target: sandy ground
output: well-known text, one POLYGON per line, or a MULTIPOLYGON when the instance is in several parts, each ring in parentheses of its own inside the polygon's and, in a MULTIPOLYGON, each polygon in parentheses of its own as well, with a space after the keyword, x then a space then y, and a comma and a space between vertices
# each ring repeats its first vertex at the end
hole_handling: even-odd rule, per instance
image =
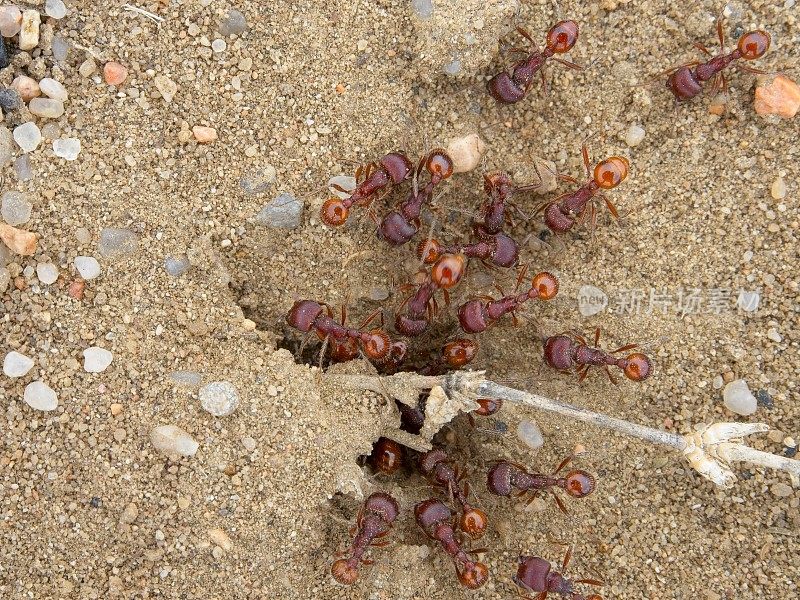
MULTIPOLYGON (((650 75, 692 56, 691 39, 714 45, 713 22, 719 3, 649 1, 561 2, 561 11, 581 23, 581 38, 570 58, 593 67, 580 73, 549 68, 549 95, 537 88, 514 110, 495 106, 477 78, 446 79, 421 69, 407 1, 237 2, 250 27, 218 54, 208 48, 229 1, 187 1, 143 4, 166 20, 160 25, 105 3, 75 2, 55 30, 74 44, 128 66, 129 77, 119 90, 77 72, 87 53, 73 46, 62 69, 70 98, 59 131, 81 139, 84 150, 75 164, 55 158, 47 142, 31 156, 36 178, 21 183, 7 166, 3 188, 31 192, 36 201, 28 228, 42 236, 36 257, 9 259, 16 274, 49 258, 62 270, 57 284, 43 287, 25 276, 2 296, 4 352, 14 348, 37 361, 25 379, 0 379, 5 420, 0 432, 0 592, 7 598, 512 598, 516 556, 536 553, 556 561, 563 551, 552 540, 577 543, 571 574, 601 577, 606 598, 788 598, 798 596, 800 491, 777 495, 789 477, 742 466, 735 488, 722 492, 655 448, 547 416, 535 415, 547 443, 536 453, 525 448, 513 433, 519 420, 533 416, 509 407, 498 415, 510 433, 494 436, 459 419, 441 441, 471 472, 477 496, 493 521, 482 542, 493 579, 477 594, 460 590, 448 560, 424 538, 409 516, 413 503, 434 493, 412 469, 369 483, 400 498, 403 512, 387 549, 370 551, 376 562, 350 590, 335 584, 328 573, 334 554, 345 547, 359 502, 336 491, 392 414, 382 397, 331 390, 318 370, 293 362, 297 340, 281 321, 296 297, 349 303, 354 320, 381 306, 390 316, 417 264, 410 249, 390 251, 374 238, 368 220, 332 232, 315 215, 329 177, 352 170, 339 159, 365 162, 398 147, 414 154, 476 129, 489 143, 485 171, 546 156, 567 173, 581 177, 580 144, 588 137, 594 159, 620 153, 632 159, 632 177, 611 194, 625 218, 613 223, 604 213, 593 240, 585 230, 547 247, 535 234, 522 251, 522 263, 559 272, 563 289, 552 305, 531 307, 521 327, 505 323, 483 336, 475 367, 532 390, 646 424, 685 432, 697 421, 758 420, 790 435, 800 436, 798 337, 798 175, 798 121, 767 122, 752 111, 754 75, 733 73, 727 114, 710 116, 708 96, 677 108, 661 85, 635 87, 650 75), (656 373, 647 383, 612 385, 597 373, 581 384, 542 365, 539 334, 603 326, 607 346, 641 341, 655 359, 656 373), (580 443, 588 450, 578 463, 598 476, 599 490, 561 515, 550 501, 524 507, 487 494, 483 477, 488 461, 501 456, 547 470, 580 443), (94 255, 104 227, 126 227, 141 236, 137 253, 113 262, 102 260, 102 276, 88 283, 82 302, 67 295, 75 255, 94 255), (196 386, 177 385, 172 372, 197 371, 205 382, 225 379, 237 386, 242 402, 234 415, 217 419, 200 409, 196 386), (745 420, 724 410, 714 378, 745 378, 753 391, 765 389, 774 402, 745 420), (301 227, 287 232, 254 225, 251 217, 282 190, 306 201, 301 227), (155 450, 147 437, 153 426, 179 424, 201 444, 195 457, 170 461, 155 450), (674 304, 649 312, 650 290, 673 298, 692 287, 722 298, 721 311, 681 314, 674 304), (23 386, 41 377, 57 391, 61 404, 55 413, 35 412, 22 401, 23 386), (607 291, 612 309, 586 319, 577 312, 577 290, 588 283, 607 291), (81 352, 92 344, 114 351, 114 362, 102 375, 84 373, 81 352), (270 165, 277 171, 275 182, 261 194, 246 194, 239 182, 270 165), (198 124, 217 128, 219 140, 202 146, 180 133, 198 124), (193 267, 179 279, 166 275, 163 259, 187 253, 193 267), (740 289, 762 291, 756 313, 742 313, 733 305, 740 289), (643 290, 645 300, 637 315, 614 310, 629 290, 643 290), (170 104, 155 89, 154 76, 167 75, 179 85, 170 104), (627 148, 623 137, 632 123, 647 131, 639 146, 627 148), (773 200, 769 186, 781 175, 789 188, 785 199, 773 200), (373 287, 390 295, 384 302, 370 301, 373 287), (92 242, 79 242, 78 228, 88 228, 92 242)), ((798 10, 780 2, 738 2, 726 31, 767 28, 775 45, 758 66, 784 69, 798 63, 798 10)), ((481 171, 453 179, 436 212, 454 217, 444 236, 453 239, 480 201, 481 171)), ((559 18, 548 1, 523 3, 519 20, 538 39, 559 18)), ((493 292, 493 280, 510 288, 515 277, 474 268, 453 299, 493 292)), ((780 432, 754 442, 761 449, 787 453, 780 432)), ((541 222, 516 220, 515 237, 541 233, 541 222)), ((540 197, 520 197, 520 209, 529 213, 540 197)), ((481 76, 503 67, 499 58, 481 76)))

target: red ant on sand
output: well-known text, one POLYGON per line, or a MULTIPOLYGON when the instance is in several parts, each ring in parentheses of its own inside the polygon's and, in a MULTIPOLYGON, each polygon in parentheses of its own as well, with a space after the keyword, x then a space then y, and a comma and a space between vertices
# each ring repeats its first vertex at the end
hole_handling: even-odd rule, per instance
MULTIPOLYGON (((356 180, 360 180, 363 174, 365 179, 355 188, 347 199, 332 197, 325 201, 320 210, 320 219, 328 226, 337 227, 342 225, 348 220, 350 209, 353 205, 362 206, 369 206, 380 195, 387 193, 390 189, 406 180, 413 171, 413 165, 403 152, 394 152, 386 155, 377 162, 373 162, 356 170, 356 180)), ((344 192, 348 192, 339 186, 333 185, 335 189, 344 192)))
MULTIPOLYGON (((593 579, 581 579, 573 581, 564 576, 572 555, 572 549, 569 547, 563 561, 560 572, 553 570, 550 562, 540 557, 532 556, 520 556, 518 560, 518 568, 517 573, 513 578, 514 582, 524 590, 528 592, 540 592, 535 600, 545 600, 549 593, 558 594, 570 600, 603 600, 599 594, 590 594, 586 596, 574 590, 574 584, 585 584, 597 586, 601 586, 603 582, 593 579)), ((534 600, 528 596, 522 596, 528 600, 534 600)))
POLYGON ((610 352, 597 348, 600 336, 600 328, 595 331, 594 345, 590 346, 583 336, 576 334, 572 336, 563 334, 547 338, 544 349, 544 357, 549 366, 562 371, 568 371, 575 370, 579 376, 579 381, 583 381, 586 377, 591 366, 600 366, 604 368, 611 382, 617 383, 609 370, 609 366, 616 366, 623 370, 624 375, 629 379, 636 382, 641 382, 648 378, 652 372, 652 364, 650 360, 644 353, 638 352, 630 354, 623 358, 612 356, 613 354, 637 348, 638 344, 631 344, 620 347, 610 352))
POLYGON ((484 190, 488 197, 479 209, 483 220, 473 222, 473 228, 476 235, 481 239, 498 234, 501 230, 507 218, 505 209, 508 201, 514 194, 536 189, 542 184, 541 176, 537 183, 521 186, 515 186, 510 176, 502 171, 484 175, 484 190))
POLYGON ((385 545, 384 543, 375 543, 375 539, 387 535, 399 513, 399 505, 393 497, 385 493, 375 492, 368 497, 359 513, 357 520, 357 526, 358 530, 350 546, 349 553, 349 558, 336 560, 332 565, 331 572, 334 578, 342 584, 351 585, 357 580, 359 574, 358 569, 360 561, 368 565, 372 562, 362 557, 370 545, 378 546, 385 545))
POLYGON ((374 445, 372 451, 367 460, 374 470, 385 475, 390 475, 399 470, 402 465, 405 453, 402 445, 395 441, 381 436, 374 445))
POLYGON ((567 509, 560 497, 553 492, 553 488, 561 488, 570 496, 574 498, 581 498, 590 494, 595 490, 596 484, 594 476, 583 470, 571 470, 563 477, 556 476, 574 457, 568 455, 550 475, 533 472, 528 472, 524 466, 504 460, 498 461, 489 471, 487 475, 487 488, 493 494, 500 496, 510 496, 514 489, 518 490, 518 495, 531 494, 529 505, 542 492, 550 492, 553 496, 557 505, 562 512, 566 513, 567 509))
POLYGON ((484 511, 470 505, 468 501, 469 493, 469 483, 465 481, 463 491, 459 486, 464 475, 459 475, 457 469, 449 465, 450 459, 442 449, 434 449, 424 454, 420 459, 420 470, 433 484, 446 488, 449 494, 462 508, 459 524, 460 529, 474 539, 478 539, 484 535, 488 522, 488 517, 484 511))
POLYGON ((408 242, 418 231, 420 214, 424 203, 429 202, 437 185, 450 177, 453 173, 453 161, 443 149, 435 149, 420 161, 414 176, 414 189, 397 210, 393 210, 384 217, 378 228, 378 236, 393 246, 399 246, 408 242), (428 184, 421 190, 417 190, 417 179, 424 166, 430 176, 428 184))
POLYGON ((566 53, 571 50, 577 41, 579 33, 578 25, 574 21, 567 20, 556 23, 547 33, 545 49, 539 50, 528 32, 518 26, 516 30, 534 46, 534 51, 529 53, 519 48, 512 48, 511 51, 529 54, 526 58, 515 63, 511 68, 511 72, 504 71, 491 78, 487 85, 488 91, 497 102, 505 104, 513 104, 523 99, 528 92, 534 80, 536 73, 540 72, 543 84, 546 90, 546 84, 542 68, 547 60, 551 58, 556 61, 572 69, 579 70, 583 67, 569 61, 559 58, 553 55, 566 53))
POLYGON ((505 268, 514 266, 518 262, 519 250, 517 242, 512 238, 499 232, 492 235, 486 235, 479 241, 469 244, 443 246, 440 242, 434 239, 428 239, 420 242, 417 248, 417 255, 424 264, 434 264, 443 254, 459 254, 469 258, 477 258, 485 261, 495 266, 505 268))
POLYGON ((414 507, 416 522, 430 538, 439 541, 444 551, 452 557, 460 583, 470 589, 477 589, 484 585, 488 580, 489 575, 487 566, 480 562, 474 561, 461 546, 456 537, 455 531, 450 522, 453 517, 453 513, 446 505, 436 498, 432 498, 419 503, 414 507))
MULTIPOLYGON (((764 55, 769 48, 771 40, 770 36, 767 32, 758 30, 744 33, 738 40, 737 48, 728 54, 724 54, 724 37, 721 20, 717 19, 717 33, 723 54, 715 56, 704 46, 699 43, 694 43, 695 47, 711 58, 705 62, 695 60, 667 70, 658 76, 670 74, 665 85, 673 94, 678 102, 690 100, 702 92, 704 83, 713 78, 712 88, 712 94, 720 90, 727 91, 727 83, 723 71, 732 63, 740 59, 749 61, 757 59, 764 55)), ((738 68, 753 73, 761 74, 765 72, 737 63, 738 68)))
MULTIPOLYGON (((370 359, 377 360, 384 359, 389 353, 391 346, 391 341, 388 335, 382 329, 374 329, 367 333, 336 322, 332 317, 332 311, 328 305, 309 300, 297 300, 287 315, 286 320, 289 325, 305 333, 309 332, 313 328, 321 339, 328 338, 332 340, 335 355, 338 359, 345 360, 355 358, 351 344, 361 343, 364 352, 370 359), (328 315, 323 315, 324 307, 327 308, 328 315)), ((377 313, 373 313, 365 322, 362 327, 367 325, 377 313)))
MULTIPOLYGON (((629 161, 623 157, 615 156, 602 160, 595 167, 590 178, 590 164, 587 146, 583 145, 582 150, 583 160, 588 181, 575 191, 561 196, 543 205, 537 212, 545 211, 545 223, 550 230, 558 234, 566 233, 578 222, 583 220, 588 205, 592 230, 596 225, 596 209, 593 200, 597 196, 603 200, 607 208, 616 219, 620 217, 613 203, 603 194, 601 190, 613 189, 626 179, 630 169, 629 161)), ((580 184, 577 179, 564 175, 558 175, 560 179, 575 184, 580 184)))
MULTIPOLYGON (((555 276, 547 272, 541 272, 532 279, 531 286, 528 291, 518 294, 509 295, 499 299, 474 299, 465 303, 459 308, 458 315, 460 326, 467 333, 473 334, 482 332, 507 313, 512 313, 516 324, 516 316, 514 312, 525 302, 532 299, 550 300, 556 296, 559 288, 559 282, 555 276)), ((525 275, 524 268, 518 281, 520 282, 525 275)))

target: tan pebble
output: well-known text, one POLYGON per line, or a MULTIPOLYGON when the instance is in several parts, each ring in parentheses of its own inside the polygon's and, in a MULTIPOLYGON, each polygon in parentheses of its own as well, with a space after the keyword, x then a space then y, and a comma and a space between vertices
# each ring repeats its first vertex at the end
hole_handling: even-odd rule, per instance
POLYGON ((190 131, 188 130, 180 130, 178 133, 178 139, 180 143, 186 143, 191 139, 192 135, 190 131))
POLYGON ((224 552, 222 548, 218 546, 215 546, 212 550, 212 556, 216 559, 218 560, 222 558, 224 554, 224 552))
POLYGON ((107 84, 117 86, 121 84, 126 80, 128 73, 127 68, 120 63, 111 61, 105 64, 103 71, 104 73, 104 78, 107 84))
POLYGON ((213 127, 198 126, 192 127, 192 132, 195 138, 198 143, 210 143, 214 141, 218 138, 217 132, 213 127))
POLYGON ((783 498, 791 496, 793 493, 792 487, 784 483, 780 482, 773 485, 770 489, 773 494, 777 497, 781 497, 783 498))
POLYGON ((256 324, 255 322, 247 318, 243 320, 242 325, 245 330, 250 331, 254 331, 256 328, 256 324))
POLYGON ((450 140, 447 146, 446 151, 453 162, 453 169, 455 173, 461 173, 471 171, 477 167, 485 151, 486 145, 476 132, 468 135, 450 140))
POLYGON ((180 496, 177 498, 177 502, 178 506, 181 510, 184 510, 190 506, 190 499, 186 497, 180 496))
POLYGON ((94 74, 96 70, 96 65, 95 61, 91 58, 87 58, 79 67, 79 71, 80 75, 87 78, 94 74))
POLYGON ((754 108, 759 115, 775 115, 785 118, 793 118, 800 109, 800 86, 784 75, 770 75, 759 77, 755 93, 754 108))
POLYGON ((37 239, 36 234, 19 229, 4 223, 0 223, 0 238, 12 252, 20 255, 27 256, 33 255, 37 247, 37 239))
POLYGON ((576 444, 573 450, 573 455, 575 456, 579 456, 584 454, 588 452, 585 446, 581 444, 576 444))
POLYGON ((782 443, 783 439, 784 439, 785 435, 781 430, 773 429, 768 432, 767 437, 769 440, 775 443, 782 443))
POLYGON ((343 84, 339 83, 336 87, 335 90, 337 94, 343 94, 346 90, 345 86, 343 84))
POLYGON ((125 508, 119 520, 123 523, 131 524, 137 519, 139 511, 137 505, 134 503, 129 503, 125 508))
POLYGON ((73 298, 80 301, 84 298, 85 282, 83 279, 76 279, 69 284, 68 291, 68 295, 73 298))
POLYGON ((726 105, 726 98, 724 94, 719 94, 714 97, 708 106, 708 113, 719 116, 723 115, 725 113, 726 105))
POLYGON ((19 49, 25 51, 34 49, 39 43, 41 18, 39 12, 35 10, 25 10, 22 14, 21 28, 19 34, 19 49))
POLYGON ((733 381, 734 379, 734 374, 732 371, 728 371, 722 374, 722 376, 725 383, 729 383, 733 381))
POLYGON ((10 5, 0 7, 0 33, 2 36, 7 38, 15 36, 21 30, 22 14, 17 6, 10 5))
POLYGON ((116 417, 116 416, 120 415, 123 411, 123 405, 119 403, 112 403, 110 407, 111 414, 116 417))
POLYGON ((208 529, 208 536, 212 543, 226 551, 230 551, 233 547, 231 539, 223 529, 219 528, 208 529))
POLYGON ((787 191, 785 180, 779 176, 773 183, 771 187, 771 195, 773 199, 778 200, 785 198, 787 191))
POLYGON ((38 82, 30 77, 24 75, 20 75, 15 78, 11 84, 11 88, 15 89, 22 100, 27 103, 33 98, 41 96, 41 91, 38 82))

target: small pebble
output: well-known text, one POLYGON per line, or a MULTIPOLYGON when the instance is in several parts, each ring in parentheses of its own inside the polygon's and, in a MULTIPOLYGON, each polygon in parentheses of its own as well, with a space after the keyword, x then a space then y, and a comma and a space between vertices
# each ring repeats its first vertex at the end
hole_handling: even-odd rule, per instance
POLYGON ((645 130, 640 126, 636 124, 632 124, 628 129, 625 136, 625 140, 626 144, 630 147, 635 147, 639 145, 643 140, 645 136, 645 130))
POLYGON ((430 18, 433 14, 434 9, 432 0, 411 0, 411 7, 413 12, 418 18, 422 19, 426 19, 430 18))
POLYGON ((165 259, 165 269, 170 276, 175 277, 179 277, 188 271, 191 266, 189 259, 184 255, 176 257, 168 256, 165 259))
POLYGON ((453 162, 453 171, 456 173, 462 173, 474 170, 480 162, 482 157, 486 150, 486 145, 476 132, 462 137, 450 140, 447 146, 446 151, 453 162))
POLYGON ((51 78, 44 78, 39 83, 41 92, 50 98, 64 103, 68 98, 68 94, 65 87, 59 82, 51 78))
POLYGON ((10 88, 5 89, 0 89, 0 107, 5 113, 18 109, 21 104, 21 98, 17 90, 10 88))
POLYGON ((209 539, 217 546, 221 548, 226 552, 231 550, 233 546, 232 541, 225 531, 219 528, 217 528, 208 530, 209 539))
POLYGON ((32 122, 27 122, 15 128, 13 134, 14 139, 22 150, 27 153, 36 150, 41 142, 42 138, 41 132, 37 125, 32 122))
POLYGON ((219 381, 207 384, 200 389, 199 394, 200 403, 204 410, 215 416, 220 417, 227 416, 233 413, 236 409, 239 403, 239 397, 236 389, 230 382, 224 381, 219 381))
POLYGON ((60 36, 56 35, 53 39, 52 44, 52 50, 54 59, 58 62, 64 62, 67 58, 70 47, 69 42, 60 36))
POLYGON ((773 183, 771 187, 771 194, 772 198, 776 200, 780 200, 786 197, 787 193, 787 187, 784 178, 779 176, 773 183))
POLYGON ((737 414, 744 416, 748 416, 756 412, 757 406, 757 400, 750 391, 747 383, 743 380, 739 379, 731 382, 726 385, 723 391, 723 399, 725 407, 737 414))
POLYGON ((24 154, 15 159, 13 167, 19 181, 26 181, 30 180, 34 177, 29 154, 24 154))
POLYGON ((84 370, 89 373, 101 373, 106 370, 113 360, 113 354, 109 351, 103 348, 94 346, 88 348, 83 351, 84 361, 84 370))
POLYGON ((30 218, 32 209, 32 205, 27 199, 27 195, 23 193, 15 191, 7 191, 2 196, 0 202, 0 213, 5 222, 14 226, 26 223, 30 218))
POLYGON ((90 57, 83 61, 79 67, 79 71, 80 75, 87 78, 96 72, 97 65, 94 60, 90 57))
POLYGON ((19 36, 19 49, 24 51, 31 50, 37 47, 39 43, 40 33, 40 24, 41 20, 40 13, 35 10, 25 10, 22 14, 22 21, 19 36))
POLYGON ((241 442, 245 448, 249 452, 253 452, 256 448, 257 444, 255 439, 249 436, 244 436, 241 438, 241 442))
POLYGON ((109 85, 118 86, 126 80, 128 73, 126 67, 119 63, 111 61, 105 64, 103 69, 105 82, 109 85))
POLYGON ((175 383, 192 387, 198 387, 202 382, 202 375, 199 373, 191 371, 174 371, 170 376, 175 383))
POLYGON ((101 255, 108 259, 113 260, 134 254, 138 250, 139 244, 139 239, 136 234, 126 229, 116 228, 106 228, 101 231, 100 240, 98 244, 98 249, 101 255))
POLYGON ((91 242, 91 234, 87 228, 83 227, 80 227, 75 230, 75 237, 78 242, 83 245, 87 244, 91 242))
POLYGON ((123 411, 124 407, 122 404, 118 403, 112 403, 110 406, 110 411, 113 417, 114 416, 119 416, 123 411))
POLYGON ((37 81, 30 77, 23 75, 18 75, 12 82, 10 87, 18 93, 23 102, 27 103, 34 98, 41 96, 41 89, 37 81))
POLYGON ((212 42, 211 47, 213 52, 218 53, 225 52, 227 45, 225 41, 221 39, 216 39, 212 42))
POLYGON ((132 503, 127 504, 122 513, 120 517, 120 522, 127 524, 131 524, 135 522, 138 517, 139 512, 138 508, 136 504, 131 502, 132 503))
POLYGON ((71 161, 76 160, 81 151, 81 143, 79 139, 74 138, 53 139, 53 150, 55 155, 66 160, 71 161))
POLYGON ((21 353, 14 351, 10 351, 5 357, 3 363, 3 371, 6 376, 12 378, 18 378, 27 374, 34 367, 34 361, 21 353))
POLYGON ((50 285, 56 282, 59 274, 57 266, 52 263, 39 263, 36 268, 37 276, 40 282, 46 285, 50 285))
POLYGON ((67 8, 62 0, 46 0, 45 7, 45 13, 49 16, 55 19, 62 19, 67 13, 67 8))
POLYGON ((14 151, 14 141, 12 133, 7 127, 0 125, 0 167, 7 165, 13 157, 14 151))
POLYGON ((715 376, 712 382, 712 387, 716 390, 721 389, 724 383, 721 375, 716 375, 718 376, 715 376))
POLYGON ((44 98, 38 97, 31 100, 29 104, 29 111, 35 115, 45 118, 58 118, 64 114, 64 106, 62 102, 49 98, 44 98))
POLYGON ((268 164, 263 167, 254 169, 248 173, 248 175, 240 179, 240 186, 246 195, 252 196, 260 194, 264 192, 275 182, 276 176, 276 168, 268 164))
POLYGON ((163 75, 157 75, 154 79, 154 84, 166 103, 171 103, 177 93, 178 87, 174 81, 163 75))
POLYGON ((77 256, 74 261, 74 264, 81 277, 85 280, 90 280, 98 277, 101 273, 101 269, 98 261, 94 257, 88 256, 77 256))
POLYGON ((800 109, 800 86, 792 80, 783 75, 763 75, 758 78, 755 93, 754 108, 759 115, 776 115, 785 119, 793 118, 800 109))
POLYGON ((241 35, 247 28, 247 24, 246 19, 242 13, 236 10, 229 10, 226 18, 221 21, 218 28, 219 33, 224 36, 241 35))
POLYGON ((197 452, 199 445, 186 431, 174 425, 163 425, 153 429, 150 434, 150 439, 155 448, 166 455, 179 455, 187 457, 193 456, 197 452))
POLYGON ((753 312, 757 311, 760 303, 760 293, 756 291, 751 292, 743 290, 739 293, 737 300, 737 306, 746 312, 753 312))
POLYGON ((41 381, 34 381, 27 385, 24 390, 23 397, 24 401, 33 409, 44 411, 51 411, 56 409, 58 405, 57 393, 47 385, 41 381))
POLYGON ((773 328, 770 328, 767 333, 767 338, 774 342, 779 343, 781 342, 783 338, 777 330, 773 328))
POLYGON ((0 34, 3 37, 9 38, 18 34, 21 28, 22 18, 22 13, 17 6, 10 5, 0 7, 0 34))
POLYGON ((771 410, 774 408, 774 404, 773 400, 771 396, 767 390, 762 388, 756 391, 757 405, 771 410))
POLYGON ((218 135, 215 128, 204 126, 195 126, 191 128, 195 139, 198 143, 205 144, 210 143, 218 139, 218 135))
POLYGON ((524 444, 533 449, 538 449, 542 447, 544 443, 543 436, 538 426, 534 421, 528 420, 521 420, 517 427, 517 436, 524 444))
POLYGON ((271 201, 256 215, 254 219, 257 224, 269 227, 277 228, 294 229, 300 225, 304 202, 296 199, 285 191, 271 201))
POLYGON ((777 497, 784 498, 793 495, 793 491, 792 487, 787 484, 782 482, 779 482, 772 485, 770 489, 773 495, 777 497))

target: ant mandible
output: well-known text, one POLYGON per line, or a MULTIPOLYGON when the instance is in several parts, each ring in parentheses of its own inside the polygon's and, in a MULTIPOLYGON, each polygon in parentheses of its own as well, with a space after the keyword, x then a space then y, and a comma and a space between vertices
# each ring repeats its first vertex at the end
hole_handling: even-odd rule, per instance
POLYGON ((641 382, 648 378, 652 372, 652 363, 646 354, 639 352, 632 353, 625 357, 616 357, 612 354, 637 348, 638 344, 627 344, 608 353, 597 347, 601 335, 598 327, 595 331, 594 345, 590 346, 585 338, 579 334, 550 336, 545 342, 544 357, 549 366, 561 371, 570 371, 575 370, 579 377, 579 381, 584 381, 591 366, 603 367, 612 383, 617 383, 610 371, 608 366, 615 366, 623 370, 625 377, 636 382, 641 382))
MULTIPOLYGON (((599 594, 590 594, 586 596, 574 590, 574 584, 585 584, 597 586, 603 585, 601 581, 593 579, 586 579, 570 580, 564 576, 572 555, 572 548, 569 547, 563 560, 560 572, 553 569, 549 561, 537 556, 519 556, 517 574, 512 578, 515 583, 526 591, 533 592, 540 592, 535 600, 545 600, 549 593, 558 594, 570 600, 603 600, 599 594)), ((530 600, 534 600, 526 595, 522 597, 530 600)))
MULTIPOLYGON (((578 189, 574 192, 565 194, 544 204, 537 212, 544 210, 545 218, 545 223, 550 230, 558 234, 566 233, 578 222, 583 220, 588 204, 592 230, 596 225, 596 209, 592 200, 596 197, 601 198, 614 218, 619 218, 618 211, 612 202, 603 194, 601 190, 613 189, 626 179, 630 169, 630 163, 626 158, 618 156, 609 157, 597 163, 591 176, 588 148, 583 144, 582 153, 586 176, 588 180, 578 189)), ((558 178, 579 185, 579 181, 572 177, 560 174, 558 178)))
POLYGON ((487 85, 488 91, 497 102, 505 104, 512 104, 520 101, 526 96, 534 80, 536 73, 540 72, 543 84, 546 90, 546 84, 542 68, 547 60, 551 58, 556 61, 572 69, 579 70, 583 68, 575 63, 553 56, 557 54, 563 54, 569 52, 577 41, 579 32, 577 23, 570 20, 565 20, 557 23, 547 32, 545 49, 539 50, 528 32, 518 26, 516 30, 534 46, 534 51, 529 53, 516 47, 510 50, 529 54, 526 58, 515 63, 511 68, 511 72, 504 71, 491 78, 487 85))
MULTIPOLYGON (((726 55, 724 51, 724 37, 721 20, 717 19, 717 33, 722 53, 714 57, 704 45, 695 42, 695 47, 711 58, 705 62, 695 60, 667 70, 660 75, 669 75, 665 85, 673 94, 678 102, 690 100, 702 92, 704 83, 713 78, 712 93, 727 89, 727 83, 723 71, 732 63, 740 59, 749 61, 762 57, 769 48, 771 40, 770 36, 766 31, 757 30, 744 33, 739 39, 736 49, 726 55)), ((736 64, 738 68, 750 72, 760 74, 764 72, 741 64, 736 64)))

